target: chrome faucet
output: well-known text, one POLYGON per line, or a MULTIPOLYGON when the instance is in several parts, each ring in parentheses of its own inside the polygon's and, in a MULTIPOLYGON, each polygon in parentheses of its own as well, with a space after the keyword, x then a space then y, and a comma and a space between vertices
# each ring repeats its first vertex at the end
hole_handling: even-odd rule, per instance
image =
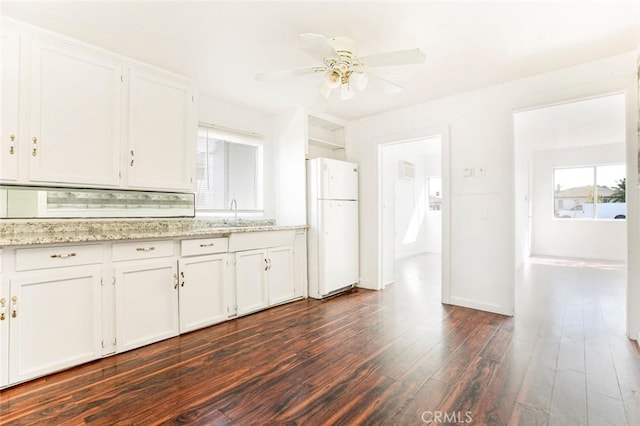
POLYGON ((230 207, 230 210, 235 212, 234 216, 234 220, 237 221, 238 217, 237 216, 238 213, 237 208, 237 203, 236 199, 232 199, 230 207))

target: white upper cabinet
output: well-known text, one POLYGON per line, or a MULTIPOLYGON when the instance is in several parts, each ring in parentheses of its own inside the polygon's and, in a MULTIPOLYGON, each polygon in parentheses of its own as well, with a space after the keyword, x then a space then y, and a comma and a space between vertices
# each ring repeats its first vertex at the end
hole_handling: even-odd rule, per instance
POLYGON ((0 93, 1 106, 0 129, 0 181, 12 182, 18 179, 18 147, 19 125, 19 103, 20 59, 20 38, 18 34, 3 27, 0 32, 0 47, 1 59, 0 74, 1 78, 0 93))
POLYGON ((161 73, 131 70, 129 82, 129 146, 127 161, 128 185, 133 188, 146 189, 181 190, 190 190, 194 188, 193 175, 195 168, 195 134, 197 127, 194 111, 195 96, 190 86, 176 79, 165 78, 161 73))
POLYGON ((119 186, 119 167, 121 132, 122 67, 116 59, 34 39, 32 43, 31 74, 30 131, 25 141, 30 152, 29 180, 35 182, 115 186, 119 186))
POLYGON ((1 84, 0 89, 0 182, 30 185, 97 187, 192 192, 195 187, 196 140, 197 122, 195 111, 196 98, 193 81, 101 49, 0 17, 1 84))

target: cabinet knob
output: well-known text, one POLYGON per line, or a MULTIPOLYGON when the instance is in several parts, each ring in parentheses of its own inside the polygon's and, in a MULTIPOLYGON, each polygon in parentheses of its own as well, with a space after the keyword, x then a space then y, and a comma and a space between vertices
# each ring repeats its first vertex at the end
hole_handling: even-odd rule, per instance
POLYGON ((17 316, 17 296, 14 296, 11 298, 12 302, 12 312, 11 316, 12 318, 16 318, 17 316))
POLYGON ((34 156, 34 158, 37 154, 37 137, 33 137, 32 140, 33 143, 32 148, 32 156, 34 156))

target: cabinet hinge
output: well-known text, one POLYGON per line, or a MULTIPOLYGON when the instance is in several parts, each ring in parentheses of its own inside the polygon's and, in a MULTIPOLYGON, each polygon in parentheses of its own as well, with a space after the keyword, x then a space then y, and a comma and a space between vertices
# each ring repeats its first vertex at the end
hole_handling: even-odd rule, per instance
POLYGON ((102 340, 101 342, 101 346, 104 350, 105 347, 104 340, 102 340))
POLYGON ((123 172, 119 171, 119 178, 122 179, 122 173, 123 172))
POLYGON ((196 101, 195 100, 195 98, 193 95, 192 97, 192 102, 196 101))
POLYGON ((121 77, 121 82, 124 82, 124 79, 122 74, 121 77))
POLYGON ((117 341, 117 340, 118 339, 114 338, 112 344, 115 348, 117 341))
POLYGON ((114 276, 112 279, 112 285, 115 285, 116 283, 116 279, 114 276))
POLYGON ((104 281, 102 277, 101 276, 100 281, 101 286, 104 286, 104 281))

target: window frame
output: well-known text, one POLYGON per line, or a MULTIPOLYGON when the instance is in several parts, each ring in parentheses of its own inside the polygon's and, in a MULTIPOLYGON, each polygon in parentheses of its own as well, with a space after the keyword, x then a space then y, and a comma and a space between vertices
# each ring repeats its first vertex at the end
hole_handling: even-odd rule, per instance
MULTIPOLYGON (((236 217, 263 218, 265 213, 264 206, 264 157, 264 138, 260 135, 246 132, 226 130, 206 123, 198 122, 198 134, 203 130, 207 132, 207 140, 217 140, 232 144, 248 145, 257 148, 256 152, 255 175, 255 190, 256 204, 257 208, 253 209, 243 209, 241 205, 239 209, 231 210, 231 199, 227 202, 229 186, 228 182, 225 182, 224 194, 225 202, 225 208, 221 209, 203 208, 199 208, 197 204, 198 190, 198 180, 196 176, 196 185, 195 194, 196 202, 195 213, 196 217, 216 217, 223 218, 236 217)), ((225 156, 225 167, 228 167, 228 150, 225 156)), ((196 158, 198 155, 198 144, 196 141, 196 158)))

